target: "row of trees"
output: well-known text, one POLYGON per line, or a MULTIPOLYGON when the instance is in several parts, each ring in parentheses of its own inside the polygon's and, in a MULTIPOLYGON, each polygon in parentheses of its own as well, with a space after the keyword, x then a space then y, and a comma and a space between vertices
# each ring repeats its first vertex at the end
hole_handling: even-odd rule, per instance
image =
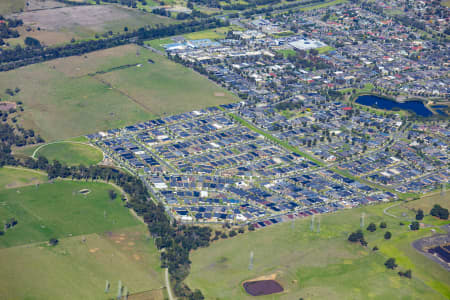
POLYGON ((152 28, 142 27, 137 30, 130 32, 126 32, 102 39, 83 41, 59 46, 47 47, 38 47, 38 41, 29 41, 30 46, 22 47, 19 45, 12 49, 0 50, 0 71, 5 71, 31 64, 58 58, 77 55, 127 44, 138 41, 138 44, 144 40, 160 38, 175 35, 225 26, 229 25, 228 21, 224 21, 214 18, 207 18, 199 20, 193 20, 188 22, 159 26, 152 28))

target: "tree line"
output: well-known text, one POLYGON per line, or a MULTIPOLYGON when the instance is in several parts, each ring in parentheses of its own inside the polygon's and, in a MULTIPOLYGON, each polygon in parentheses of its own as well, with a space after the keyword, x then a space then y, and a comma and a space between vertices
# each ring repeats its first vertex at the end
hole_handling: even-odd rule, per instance
POLYGON ((135 42, 142 43, 143 40, 154 39, 175 35, 191 32, 215 28, 224 26, 228 26, 228 21, 224 21, 214 18, 207 18, 199 20, 193 20, 179 24, 173 24, 155 27, 154 28, 142 27, 135 31, 118 34, 111 37, 95 40, 82 41, 59 46, 47 47, 43 47, 34 41, 30 41, 33 46, 22 47, 19 45, 12 49, 8 49, 0 50, 0 71, 6 71, 27 65, 63 57, 78 55, 131 43, 135 42))

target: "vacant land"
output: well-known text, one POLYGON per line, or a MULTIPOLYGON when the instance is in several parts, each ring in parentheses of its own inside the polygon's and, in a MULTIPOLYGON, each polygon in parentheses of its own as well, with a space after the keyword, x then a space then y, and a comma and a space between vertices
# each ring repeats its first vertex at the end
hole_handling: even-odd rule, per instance
POLYGON ((66 164, 70 166, 83 164, 83 165, 87 166, 96 164, 102 161, 103 155, 101 151, 97 148, 93 146, 86 144, 82 143, 66 142, 58 142, 42 146, 36 153, 35 157, 41 156, 45 157, 50 161, 57 160, 62 163, 66 164))
POLYGON ((47 181, 47 176, 45 173, 38 171, 26 169, 22 169, 10 167, 4 167, 0 169, 0 191, 6 189, 16 188, 25 186, 39 184, 47 181))
MULTIPOLYGON (((121 202, 120 196, 113 200, 109 199, 108 190, 115 189, 108 184, 87 182, 57 181, 53 183, 47 183, 36 186, 0 190, 0 220, 4 221, 14 217, 18 220, 18 224, 11 229, 6 231, 5 235, 0 238, 0 248, 46 241, 53 237, 59 238, 114 230, 139 224, 131 215, 121 202), (84 189, 90 190, 86 195, 79 192, 84 189)), ((115 192, 120 195, 120 190, 115 192)))
POLYGON ((431 234, 430 229, 424 229, 414 232, 409 231, 406 225, 401 226, 398 220, 384 215, 382 210, 390 204, 362 208, 321 216, 320 233, 310 231, 310 218, 295 221, 294 225, 287 223, 278 224, 255 232, 247 233, 231 239, 214 242, 210 247, 196 251, 192 255, 192 270, 187 282, 191 288, 200 288, 207 299, 252 299, 245 292, 242 286, 243 281, 263 275, 276 274, 276 280, 282 284, 286 291, 276 295, 259 297, 263 299, 351 299, 446 299, 450 294, 450 280, 445 270, 438 265, 415 251, 411 246, 412 241, 431 234), (364 211, 366 226, 370 222, 374 222, 378 225, 381 221, 387 222, 388 228, 371 233, 364 229, 364 234, 369 244, 367 248, 346 241, 349 233, 359 228, 360 216, 364 211), (399 265, 398 270, 412 269, 412 280, 399 277, 396 271, 388 271, 383 264, 389 256, 396 258, 399 265), (253 270, 248 270, 250 251, 254 252, 253 270), (392 233, 392 240, 384 240, 383 234, 388 230, 392 233), (377 251, 370 250, 376 245, 381 250, 377 251))
POLYGON ((149 51, 141 51, 141 57, 154 61, 154 63, 144 63, 136 68, 127 68, 103 74, 97 76, 102 82, 106 82, 115 89, 126 95, 130 99, 136 103, 149 113, 160 116, 170 114, 180 113, 215 105, 237 101, 237 98, 232 95, 228 92, 192 70, 175 63, 149 51))
POLYGON ((0 0, 0 15, 4 15, 15 12, 18 12, 24 9, 25 5, 25 0, 0 0))
POLYGON ((21 41, 27 36, 31 36, 36 38, 47 45, 51 45, 65 42, 69 42, 72 38, 79 39, 93 38, 97 34, 102 34, 110 31, 115 32, 123 32, 125 26, 130 30, 149 25, 162 24, 166 24, 174 22, 169 18, 163 17, 149 13, 145 13, 119 6, 113 5, 92 5, 88 6, 72 6, 28 11, 13 15, 24 21, 24 25, 21 31, 22 36, 18 39, 8 41, 14 43, 21 41), (28 27, 32 29, 31 31, 24 31, 28 27))
POLYGON ((0 97, 5 100, 22 101, 25 109, 17 119, 26 128, 32 128, 48 141, 82 135, 112 128, 116 128, 168 114, 178 113, 229 102, 238 101, 236 97, 197 73, 139 46, 128 45, 75 57, 60 59, 0 73, 0 97), (18 87, 22 90, 15 97, 10 97, 4 93, 5 89, 18 87))
MULTIPOLYGON (((163 275, 159 265, 159 254, 150 237, 146 226, 136 219, 123 205, 119 199, 110 200, 107 190, 114 189, 111 185, 102 183, 61 181, 53 183, 43 183, 36 187, 34 183, 46 181, 46 174, 37 171, 24 169, 4 168, 0 170, 0 223, 14 217, 18 221, 17 225, 7 231, 0 238, 0 299, 111 299, 117 295, 118 280, 122 281, 130 293, 139 293, 162 288, 163 282, 163 275), (60 239, 57 246, 51 247, 46 243, 52 236, 60 239), (109 293, 105 294, 106 279, 111 285, 109 293), (81 194, 80 190, 87 190, 86 194, 81 194)), ((154 293, 156 300, 162 300, 161 291, 154 293)))
POLYGON ((152 242, 148 238, 145 225, 139 225, 109 234, 92 234, 61 239, 57 246, 51 247, 44 243, 33 244, 3 249, 0 250, 0 263, 2 267, 0 271, 0 293, 4 299, 113 299, 117 294, 118 281, 121 280, 131 293, 135 293, 160 288, 162 284, 162 273, 158 266, 158 253, 152 242), (106 279, 111 285, 109 293, 105 293, 106 279))

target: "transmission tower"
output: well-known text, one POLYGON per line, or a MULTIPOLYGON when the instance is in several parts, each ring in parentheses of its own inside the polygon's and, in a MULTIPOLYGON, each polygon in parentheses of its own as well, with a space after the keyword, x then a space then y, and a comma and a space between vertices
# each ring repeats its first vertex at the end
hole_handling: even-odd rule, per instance
POLYGON ((360 227, 363 228, 364 227, 364 223, 365 213, 362 213, 361 216, 360 223, 360 227))
POLYGON ((314 221, 315 215, 313 214, 311 219, 311 223, 310 228, 313 233, 314 231, 314 221))
POLYGON ((249 265, 248 269, 251 270, 253 269, 253 260, 254 254, 252 250, 250 253, 250 258, 249 265))
POLYGON ((109 292, 110 284, 108 280, 106 280, 105 291, 105 293, 108 293, 109 292))
POLYGON ((120 279, 118 282, 118 289, 117 298, 118 300, 122 299, 122 283, 120 279))
POLYGON ((441 193, 441 197, 444 197, 446 193, 446 185, 444 182, 442 185, 441 193))

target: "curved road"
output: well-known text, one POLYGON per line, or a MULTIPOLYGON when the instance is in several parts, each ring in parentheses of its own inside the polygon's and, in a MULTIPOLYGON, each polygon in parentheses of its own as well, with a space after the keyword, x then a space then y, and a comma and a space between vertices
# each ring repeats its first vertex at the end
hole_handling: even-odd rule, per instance
POLYGON ((177 299, 173 297, 172 292, 170 285, 169 277, 168 268, 165 268, 165 281, 168 294, 169 300, 175 300, 177 299))
POLYGON ((42 145, 35 149, 31 157, 33 158, 37 158, 35 157, 39 150, 40 150, 46 146, 54 144, 62 143, 66 143, 81 144, 89 146, 99 150, 102 152, 103 157, 103 159, 105 155, 104 155, 103 151, 102 151, 95 146, 89 143, 84 142, 70 141, 56 141, 54 142, 46 143, 42 145))

